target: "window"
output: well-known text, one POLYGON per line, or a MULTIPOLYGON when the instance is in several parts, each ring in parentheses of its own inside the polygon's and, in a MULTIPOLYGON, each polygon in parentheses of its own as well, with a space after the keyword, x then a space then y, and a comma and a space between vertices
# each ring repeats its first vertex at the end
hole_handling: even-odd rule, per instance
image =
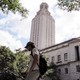
POLYGON ((52 58, 51 62, 54 62, 54 56, 52 56, 52 58))
POLYGON ((68 74, 68 68, 65 68, 65 74, 68 74))
POLYGON ((76 71, 79 72, 80 72, 80 65, 77 65, 76 67, 76 71))
POLYGON ((67 61, 68 59, 68 53, 64 53, 64 61, 67 61))
POLYGON ((78 61, 80 60, 79 57, 79 46, 75 46, 76 58, 77 62, 78 61))
POLYGON ((58 73, 61 74, 61 69, 58 69, 58 73))
POLYGON ((58 55, 57 60, 58 58, 58 62, 61 62, 61 55, 58 55))

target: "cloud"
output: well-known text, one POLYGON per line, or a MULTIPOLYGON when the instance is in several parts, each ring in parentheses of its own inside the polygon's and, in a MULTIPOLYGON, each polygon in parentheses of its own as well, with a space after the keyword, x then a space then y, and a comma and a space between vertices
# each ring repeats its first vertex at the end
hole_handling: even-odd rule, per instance
POLYGON ((23 47, 20 40, 19 40, 12 36, 9 32, 0 30, 0 45, 9 47, 13 52, 14 50, 19 48, 23 48, 23 47))
POLYGON ((80 19, 80 17, 79 19, 80 15, 80 13, 79 15, 80 11, 76 11, 70 12, 64 11, 57 9, 56 12, 56 19, 55 17, 56 25, 56 43, 64 41, 75 37, 79 37, 80 35, 79 31, 80 33, 80 26, 79 28, 80 22, 79 23, 80 19))
POLYGON ((10 33, 14 33, 18 34, 14 36, 19 39, 19 38, 23 38, 24 36, 24 38, 28 38, 29 40, 30 28, 30 23, 29 25, 30 21, 27 17, 27 19, 20 20, 22 19, 20 15, 16 14, 15 15, 11 13, 8 15, 7 16, 7 17, 2 18, 0 21, 0 29, 6 30, 12 32, 10 33), (27 36, 28 37, 26 37, 26 36, 27 36))
POLYGON ((3 15, 1 11, 0 14, 2 14, 0 17, 1 17, 0 22, 0 34, 1 32, 0 37, 0 45, 3 45, 8 46, 12 49, 10 50, 15 50, 17 48, 23 48, 25 44, 26 44, 29 39, 30 35, 30 27, 31 29, 29 22, 30 24, 30 20, 28 18, 26 19, 20 20, 22 19, 20 15, 19 14, 15 14, 14 16, 14 14, 10 12, 9 14, 4 16, 4 13, 3 15), (3 16, 5 17, 2 17, 3 16), (24 41, 25 40, 27 41, 24 41))
MULTIPOLYGON (((31 23, 27 20, 25 20, 21 21, 16 19, 17 20, 13 22, 15 23, 6 29, 12 32, 18 34, 14 36, 19 39, 21 38, 24 38, 29 39, 30 35, 30 28, 31 28, 29 23, 31 23)), ((11 22, 12 22, 12 21, 11 20, 11 22)))

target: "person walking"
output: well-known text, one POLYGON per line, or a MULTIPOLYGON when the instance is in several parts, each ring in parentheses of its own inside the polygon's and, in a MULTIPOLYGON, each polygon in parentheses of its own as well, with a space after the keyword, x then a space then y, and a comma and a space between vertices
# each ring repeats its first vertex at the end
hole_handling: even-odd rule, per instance
POLYGON ((25 47, 26 50, 31 51, 30 58, 29 66, 29 70, 25 80, 38 80, 39 74, 40 76, 39 69, 39 65, 38 67, 39 61, 39 57, 40 57, 38 49, 36 48, 33 42, 28 42, 26 46, 25 47))

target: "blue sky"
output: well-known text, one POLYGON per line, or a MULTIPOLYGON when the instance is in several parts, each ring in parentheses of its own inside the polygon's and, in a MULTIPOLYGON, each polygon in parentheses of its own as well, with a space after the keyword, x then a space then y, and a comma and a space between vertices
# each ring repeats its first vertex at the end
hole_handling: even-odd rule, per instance
POLYGON ((79 37, 80 35, 80 11, 75 11, 69 12, 61 10, 56 6, 57 2, 57 0, 35 0, 33 3, 33 0, 20 0, 20 1, 25 8, 29 10, 29 15, 27 15, 27 18, 22 20, 21 21, 21 16, 19 14, 15 14, 14 16, 14 14, 10 12, 8 15, 4 14, 0 11, 0 45, 4 45, 5 46, 10 47, 10 48, 13 52, 16 49, 21 48, 23 49, 26 44, 29 40, 30 36, 31 24, 31 20, 35 17, 36 13, 39 9, 39 7, 42 2, 46 2, 49 6, 49 10, 52 16, 55 20, 55 36, 56 44, 72 38, 79 37))

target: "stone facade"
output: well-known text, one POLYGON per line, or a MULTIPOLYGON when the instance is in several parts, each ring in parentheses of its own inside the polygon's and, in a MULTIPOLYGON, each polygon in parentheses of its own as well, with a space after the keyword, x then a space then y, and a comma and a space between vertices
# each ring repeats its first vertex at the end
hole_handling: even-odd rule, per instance
POLYGON ((36 16, 34 17, 32 21, 31 32, 30 41, 34 42, 36 46, 38 49, 42 49, 53 45, 55 44, 55 22, 51 15, 50 16, 50 12, 48 10, 48 4, 44 3, 43 2, 40 6, 40 10, 38 11, 36 16))
POLYGON ((45 55, 48 59, 48 63, 49 62, 53 61, 58 67, 57 71, 58 69, 58 73, 59 75, 61 80, 80 80, 80 39, 76 38, 69 40, 62 43, 58 44, 52 46, 41 50, 41 54, 45 55))

